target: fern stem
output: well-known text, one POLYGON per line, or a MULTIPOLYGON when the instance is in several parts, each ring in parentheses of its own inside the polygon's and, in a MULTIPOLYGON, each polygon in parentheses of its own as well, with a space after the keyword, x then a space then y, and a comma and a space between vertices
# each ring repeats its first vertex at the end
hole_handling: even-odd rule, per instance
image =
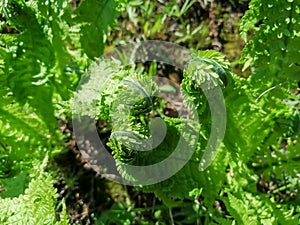
POLYGON ((257 101, 266 94, 271 91, 285 83, 287 83, 285 82, 283 83, 281 83, 270 88, 264 91, 257 97, 255 101, 257 101))

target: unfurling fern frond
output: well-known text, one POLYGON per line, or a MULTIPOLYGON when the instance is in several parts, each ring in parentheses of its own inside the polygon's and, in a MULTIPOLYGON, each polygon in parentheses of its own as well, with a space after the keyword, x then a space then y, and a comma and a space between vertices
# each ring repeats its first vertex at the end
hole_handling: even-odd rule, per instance
POLYGON ((112 130, 109 143, 119 171, 124 179, 135 184, 139 184, 140 180, 145 178, 148 185, 144 185, 142 189, 147 192, 153 192, 167 204, 171 205, 176 204, 176 200, 195 197, 189 194, 192 190, 203 188, 206 195, 206 201, 209 206, 217 195, 226 177, 224 173, 228 160, 227 154, 223 145, 216 159, 207 170, 199 172, 199 164, 204 153, 210 129, 209 114, 209 107, 200 86, 212 92, 219 84, 224 88, 231 86, 232 79, 228 64, 221 55, 214 52, 204 52, 199 54, 184 73, 185 78, 182 87, 183 96, 185 103, 190 109, 192 114, 190 119, 165 117, 160 111, 161 106, 157 84, 147 75, 138 73, 133 70, 125 70, 117 62, 99 61, 96 66, 92 67, 81 87, 75 97, 77 104, 74 109, 76 114, 89 116, 94 118, 107 120, 112 130), (155 181, 157 174, 163 176, 173 170, 177 173, 172 173, 170 178, 157 183, 155 181), (143 167, 159 164, 170 158, 171 162, 160 167, 153 166, 153 170, 145 170, 143 175, 143 167), (129 166, 141 167, 139 175, 132 171, 129 166), (205 120, 201 120, 200 123, 193 121, 193 117, 203 117, 208 116, 205 120), (189 149, 193 149, 191 155, 189 149), (99 92, 99 84, 101 87, 99 92))
MULTIPOLYGON (((213 51, 204 51, 195 55, 183 72, 184 78, 181 84, 181 90, 184 103, 193 115, 187 118, 173 118, 165 116, 159 109, 162 105, 157 95, 159 88, 148 75, 138 73, 134 70, 126 70, 116 61, 101 60, 87 75, 87 79, 78 93, 79 103, 75 111, 79 114, 94 118, 107 120, 111 133, 108 144, 116 161, 117 168, 124 180, 135 185, 145 192, 153 192, 169 207, 180 205, 183 199, 197 199, 200 189, 202 201, 208 211, 216 211, 214 203, 217 199, 224 202, 231 217, 226 220, 228 224, 237 222, 241 224, 257 220, 263 223, 271 223, 275 221, 272 213, 276 214, 281 222, 290 221, 294 222, 296 217, 290 219, 283 213, 285 205, 277 209, 272 202, 265 202, 265 198, 258 195, 257 187, 258 177, 252 167, 257 163, 257 155, 263 154, 269 144, 274 143, 273 132, 280 127, 280 135, 295 135, 298 131, 298 114, 287 106, 278 111, 263 107, 259 104, 270 104, 264 97, 258 103, 250 88, 252 84, 247 80, 240 78, 231 72, 230 65, 221 54, 213 51), (226 122, 226 128, 224 138, 206 158, 212 161, 210 165, 203 170, 199 170, 199 165, 205 155, 213 123, 218 123, 215 130, 218 134, 222 132, 221 128, 226 122), (163 162, 172 157, 171 163, 148 170, 149 167, 163 162), (170 176, 155 183, 158 173, 162 178, 170 171, 176 171, 170 176), (226 110, 219 106, 220 96, 225 98, 226 110), (187 158, 189 148, 195 151, 187 158), (196 116, 200 119, 196 122, 191 119, 196 116), (243 193, 247 196, 236 196, 236 193, 243 193), (238 209, 238 204, 244 204, 244 208, 238 209), (213 119, 212 110, 217 111, 213 119), (267 213, 261 212, 259 208, 263 209, 267 213), (99 91, 99 80, 102 85, 99 91), (174 158, 172 154, 178 150, 174 158), (140 185, 142 179, 146 183, 140 185), (294 129, 290 130, 292 123, 294 129), (182 167, 177 166, 183 162, 182 167), (256 193, 259 197, 253 197, 256 193), (227 194, 231 197, 225 198, 227 194)), ((225 221, 219 218, 214 221, 225 221)))

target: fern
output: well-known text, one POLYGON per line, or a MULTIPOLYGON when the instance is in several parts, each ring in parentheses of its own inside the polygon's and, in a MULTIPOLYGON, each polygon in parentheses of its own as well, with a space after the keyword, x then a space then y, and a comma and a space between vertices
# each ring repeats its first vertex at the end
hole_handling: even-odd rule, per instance
POLYGON ((103 51, 104 47, 104 35, 107 31, 108 27, 112 24, 117 15, 116 9, 117 5, 116 1, 112 0, 96 1, 86 0, 81 2, 81 3, 75 12, 76 17, 72 20, 74 24, 81 24, 80 29, 81 34, 80 39, 81 48, 85 50, 86 54, 91 58, 99 57, 103 51))
MULTIPOLYGON (((133 175, 125 164, 140 166, 152 165, 159 162, 173 154, 175 147, 179 145, 179 150, 171 164, 163 167, 165 171, 179 170, 175 167, 187 158, 188 152, 187 147, 196 150, 192 155, 190 161, 174 175, 170 178, 157 184, 151 184, 151 179, 147 182, 151 185, 141 187, 145 192, 153 192, 167 204, 172 205, 177 203, 172 201, 195 197, 189 195, 190 190, 203 188, 206 196, 205 200, 210 206, 213 199, 218 195, 218 191, 226 177, 222 175, 228 162, 224 146, 217 157, 218 159, 205 171, 200 173, 198 169, 201 157, 204 151, 204 147, 207 143, 206 138, 209 134, 210 126, 208 119, 198 124, 192 120, 166 117, 159 113, 159 108, 161 104, 156 96, 158 88, 145 74, 140 74, 132 70, 126 70, 119 66, 117 62, 111 62, 104 60, 92 67, 81 87, 75 100, 74 111, 79 115, 87 115, 93 118, 106 119, 112 128, 109 145, 117 162, 119 171, 126 180, 138 184, 144 173, 133 175), (156 125, 152 126, 153 120, 151 122, 147 114, 160 115, 166 127, 166 138, 151 151, 146 151, 147 147, 146 143, 153 144, 150 140, 156 140, 163 127, 156 129, 156 125), (100 94, 97 87, 100 79, 103 85, 100 94), (126 90, 129 84, 130 91, 126 90), (197 132, 200 126, 201 133, 197 132), (106 74, 111 74, 107 79, 106 74), (183 139, 179 141, 181 134, 183 139), (198 142, 196 136, 200 137, 198 142)), ((199 56, 201 71, 208 80, 211 79, 210 87, 212 91, 217 83, 223 83, 224 77, 229 80, 226 85, 231 82, 230 74, 226 75, 230 68, 221 55, 213 52, 206 52, 199 56), (221 69, 223 77, 219 75, 221 69)), ((198 100, 200 87, 207 80, 196 80, 200 77, 193 73, 193 64, 188 72, 184 72, 185 76, 182 87, 186 89, 182 91, 190 94, 184 97, 189 107, 189 97, 195 97, 194 105, 199 109, 198 114, 205 115, 200 106, 207 103, 201 101, 205 99, 203 95, 198 100), (193 91, 189 89, 192 85, 188 82, 194 82, 199 86, 193 91)), ((150 170, 148 174, 159 174, 163 176, 168 172, 150 170)), ((209 108, 207 104, 205 114, 209 108)))
MULTIPOLYGON (((217 217, 208 221, 229 224, 297 224, 300 218, 295 206, 289 205, 284 199, 279 205, 275 200, 276 194, 281 190, 298 187, 294 180, 299 170, 297 164, 299 142, 297 138, 299 134, 299 101, 289 90, 296 87, 299 67, 294 59, 298 58, 299 36, 297 30, 299 23, 299 7, 296 1, 276 1, 271 3, 263 0, 251 1, 250 8, 243 19, 241 35, 245 38, 248 31, 254 30, 253 37, 247 44, 243 53, 245 68, 250 66, 253 73, 249 80, 240 78, 231 72, 230 65, 221 54, 213 51, 206 51, 195 54, 184 71, 184 78, 181 84, 181 88, 184 101, 191 111, 196 110, 198 118, 204 118, 197 126, 189 119, 164 117, 159 111, 159 106, 164 105, 156 97, 157 86, 151 81, 145 82, 148 74, 139 74, 134 70, 125 70, 118 62, 100 61, 88 74, 82 90, 86 90, 92 98, 86 99, 84 92, 78 95, 81 103, 77 109, 78 113, 98 119, 104 119, 108 121, 111 132, 109 144, 121 175, 128 181, 137 185, 144 172, 135 173, 126 165, 145 166, 155 164, 172 155, 180 135, 184 135, 184 147, 192 146, 197 138, 195 152, 184 166, 175 174, 169 178, 158 183, 138 186, 145 192, 153 192, 169 206, 180 205, 184 199, 195 199, 200 189, 203 203, 208 212, 216 212, 214 203, 216 199, 225 203, 227 211, 227 219, 217 217), (222 123, 222 115, 227 117, 225 137, 214 155, 205 156, 205 147, 208 142, 207 138, 213 123, 210 108, 206 94, 210 91, 217 93, 216 86, 221 86, 226 106, 226 112, 220 111, 217 117, 222 123), (280 187, 273 193, 261 193, 257 187, 260 172, 269 177, 274 173, 283 180, 282 170, 285 165, 291 183, 280 187), (151 151, 147 151, 154 135, 149 118, 154 115, 161 117, 166 126, 158 129, 161 133, 164 128, 166 132, 165 139, 151 151), (203 171, 198 171, 202 156, 215 160, 203 171), (92 80, 101 80, 104 85, 100 92, 92 80), (282 141, 288 139, 287 152, 280 148, 282 141), (189 127, 188 132, 182 128, 183 123, 189 127), (103 79, 107 72, 112 75, 107 79, 103 79), (274 15, 276 10, 281 13, 279 18, 274 15), (128 84, 134 92, 127 91, 128 84), (272 40, 267 42, 262 40, 272 40)), ((165 171, 153 171, 143 175, 153 175, 159 172, 164 176, 165 171)), ((165 169, 174 169, 176 162, 165 169)))
MULTIPOLYGON (((253 73, 251 79, 254 86, 260 90, 266 89, 273 87, 282 88, 280 87, 289 88, 296 87, 296 81, 299 77, 300 66, 296 63, 300 56, 300 54, 298 50, 300 45, 300 36, 299 32, 300 26, 300 15, 299 0, 286 0, 282 1, 278 0, 272 2, 265 0, 261 0, 257 1, 251 1, 250 8, 246 13, 241 24, 241 35, 246 41, 248 32, 254 32, 253 36, 244 49, 243 53, 243 57, 245 61, 245 68, 252 65, 253 73)), ((260 93, 258 90, 256 93, 260 93)))
MULTIPOLYGON (((147 192, 153 192, 169 206, 180 205, 184 199, 195 200, 200 194, 207 212, 216 212, 214 203, 216 199, 225 203, 227 218, 215 217, 207 220, 224 224, 300 224, 295 201, 291 205, 285 199, 278 203, 275 195, 283 190, 294 190, 298 187, 295 177, 299 172, 299 97, 290 93, 289 89, 296 89, 300 67, 296 60, 300 58, 299 51, 300 9, 298 0, 272 1, 252 0, 241 26, 241 35, 248 42, 243 52, 244 68, 251 67, 252 75, 249 80, 242 79, 231 72, 230 65, 221 54, 211 51, 198 52, 191 60, 189 66, 185 68, 181 89, 185 105, 197 116, 204 119, 196 124, 192 119, 170 118, 163 115, 161 108, 164 104, 158 97, 159 88, 147 74, 140 73, 134 69, 123 68, 118 61, 99 60, 86 76, 78 93, 74 110, 78 115, 107 120, 111 135, 108 144, 116 161, 119 172, 128 181, 138 185, 145 172, 135 173, 128 166, 147 166, 160 162, 176 153, 171 162, 162 172, 160 168, 150 171, 146 176, 158 174, 165 176, 168 171, 177 170, 176 174, 158 183, 150 179, 148 184, 138 187, 147 192), (213 154, 205 154, 212 124, 226 125, 221 121, 226 114, 227 124, 224 140, 216 145, 213 154), (277 189, 270 193, 261 193, 257 188, 260 173, 270 179, 272 174, 283 181, 288 176, 290 183, 278 185, 277 189), (209 105, 208 93, 223 94, 227 112, 220 110, 213 122, 210 107, 223 108, 209 105), (203 171, 198 171, 202 158, 215 161, 203 171), (187 157, 189 148, 196 151, 187 157), (216 86, 222 86, 222 92, 217 92, 216 86), (188 163, 178 168, 183 159, 188 163), (99 94, 99 82, 104 85, 99 94), (180 148, 177 154, 174 149, 178 144, 180 148)), ((52 185, 53 180, 44 170, 43 158, 47 155, 52 156, 64 149, 62 142, 63 137, 57 130, 56 116, 59 102, 69 99, 84 68, 103 52, 105 36, 124 1, 99 1, 83 0, 77 9, 71 9, 68 1, 40 1, 2 0, 1 14, 6 17, 8 26, 15 31, 10 34, 3 34, 0 39, 0 81, 3 87, 0 92, 3 97, 0 107, 0 146, 0 169, 1 199, 0 220, 2 224, 68 224, 67 214, 63 212, 60 221, 56 221, 54 208, 57 195, 52 185)))
POLYGON ((55 213, 55 207, 57 195, 56 190, 52 187, 53 180, 49 174, 44 171, 47 160, 47 157, 42 164, 34 167, 31 173, 31 180, 29 184, 24 193, 18 197, 10 198, 0 198, 0 203, 2 207, 0 209, 0 222, 5 225, 12 224, 60 224, 65 225, 69 224, 64 205, 62 214, 58 222, 55 213))
MULTIPOLYGON (((105 34, 109 26, 113 24, 114 18, 126 1, 105 1, 109 7, 102 11, 98 11, 99 20, 88 16, 90 11, 96 9, 94 3, 103 4, 98 1, 83 1, 77 10, 72 10, 69 1, 65 0, 55 1, 43 1, 1 0, 1 29, 8 26, 12 32, 1 31, 0 42, 0 78, 1 88, 0 93, 2 97, 0 105, 0 186, 1 205, 6 205, 1 208, 0 220, 2 224, 56 224, 54 211, 56 194, 52 185, 53 181, 49 174, 43 172, 39 175, 32 172, 32 165, 39 167, 47 154, 51 158, 66 149, 63 143, 63 136, 58 128, 57 117, 66 117, 64 113, 59 112, 60 104, 69 99, 85 66, 89 64, 88 55, 92 58, 90 44, 85 45, 87 40, 92 40, 97 47, 97 56, 102 54, 105 34), (86 25, 98 27, 97 37, 101 40, 95 40, 93 34, 87 32, 86 25), (99 24, 105 17, 105 24, 99 24)), ((61 224, 67 224, 68 219, 65 213, 62 218, 61 224)))
MULTIPOLYGON (((244 69, 251 66, 252 74, 249 80, 240 78, 231 72, 230 65, 221 54, 211 51, 206 51, 195 54, 184 71, 184 78, 181 84, 182 95, 187 106, 191 109, 195 106, 198 116, 205 119, 201 120, 197 127, 192 121, 179 118, 169 118, 159 113, 157 106, 161 105, 158 99, 150 98, 151 94, 150 89, 155 91, 157 87, 150 82, 143 82, 142 77, 147 75, 138 76, 134 70, 126 70, 118 65, 109 66, 107 60, 101 67, 107 71, 92 70, 89 74, 88 80, 99 79, 108 71, 114 74, 104 82, 104 87, 99 94, 92 82, 86 82, 86 86, 92 93, 88 108, 96 111, 85 113, 93 118, 108 120, 111 131, 109 143, 119 171, 123 178, 136 184, 144 173, 136 174, 123 164, 142 166, 152 165, 170 156, 178 143, 179 135, 183 134, 186 147, 195 142, 195 136, 199 136, 194 153, 185 166, 170 178, 159 183, 139 186, 144 192, 153 192, 169 206, 173 207, 181 204, 184 199, 196 199, 201 189, 201 199, 207 214, 213 212, 218 216, 207 219, 207 223, 232 224, 299 224, 299 212, 297 212, 297 200, 281 199, 279 203, 277 194, 282 191, 295 192, 299 189, 297 181, 299 154, 299 99, 289 91, 296 88, 299 71, 299 66, 296 60, 299 58, 299 2, 294 0, 288 1, 275 1, 255 0, 250 3, 250 9, 243 18, 241 34, 248 43, 243 51, 244 69), (205 171, 198 170, 201 157, 205 156, 205 148, 213 121, 205 91, 215 90, 216 85, 221 86, 226 105, 226 113, 227 123, 225 137, 217 152, 215 159, 205 171), (160 116, 165 123, 165 128, 160 126, 159 131, 166 129, 166 138, 150 152, 137 150, 148 150, 147 141, 152 140, 153 134, 148 113, 160 116), (281 181, 276 190, 263 193, 258 186, 262 173, 268 180, 274 176, 281 181), (227 211, 221 216, 214 204, 216 199, 224 203, 227 211), (127 91, 125 80, 135 80, 129 84, 135 93, 127 91), (189 132, 183 131, 181 124, 189 124, 189 132), (127 102, 134 110, 124 110, 127 102), (251 39, 247 35, 253 32, 251 39)), ((173 164, 164 170, 176 168, 173 164)), ((83 93, 82 98, 83 107, 85 101, 83 93)), ((80 105, 78 110, 85 111, 80 105)), ((221 124, 222 112, 219 117, 221 124)), ((165 171, 160 171, 163 176, 165 171)), ((152 171, 154 175, 158 171, 152 171)), ((149 172, 145 176, 153 174, 149 172)))
POLYGON ((5 44, 9 50, 5 58, 5 64, 8 66, 4 69, 9 73, 6 76, 6 84, 14 94, 18 101, 21 103, 29 102, 33 107, 38 109, 37 112, 47 123, 53 130, 55 122, 54 116, 48 116, 55 113, 52 105, 45 105, 44 102, 51 102, 52 92, 51 88, 47 85, 41 86, 43 84, 47 83, 51 76, 50 70, 41 66, 47 64, 49 68, 53 67, 55 62, 53 53, 49 50, 51 45, 42 30, 35 16, 35 12, 21 1, 7 2, 3 2, 3 13, 11 20, 11 26, 14 27, 20 31, 20 33, 16 35, 12 43, 5 43, 5 44), (33 98, 37 93, 42 93, 40 98, 33 98), (28 86, 32 87, 29 90, 28 86))
POLYGON ((298 224, 299 219, 299 215, 289 216, 283 214, 288 213, 293 211, 293 209, 289 210, 285 208, 278 208, 274 207, 274 203, 268 199, 262 196, 253 196, 251 193, 243 192, 233 194, 228 192, 228 199, 223 197, 223 199, 230 214, 234 217, 235 221, 239 224, 294 224, 298 224))
POLYGON ((54 109, 53 104, 43 104, 46 102, 52 102, 57 95, 66 100, 70 97, 69 85, 79 75, 77 71, 81 70, 83 65, 88 63, 86 57, 82 57, 82 60, 74 54, 86 54, 92 58, 98 56, 102 53, 104 44, 103 39, 105 33, 117 14, 116 8, 122 1, 116 3, 111 0, 103 2, 87 1, 82 1, 81 5, 72 13, 68 1, 58 1, 54 2, 50 1, 42 2, 15 0, 3 1, 2 2, 2 12, 8 21, 8 25, 16 30, 17 34, 6 34, 1 40, 2 46, 4 46, 3 57, 3 75, 6 79, 4 81, 7 87, 12 91, 18 102, 23 104, 29 103, 43 119, 52 130, 55 126, 54 109), (73 33, 78 26, 81 27, 78 34, 73 33), (95 11, 92 15, 90 10, 101 10, 95 11), (75 63, 70 63, 71 58, 75 63), (39 97, 35 98, 37 92, 39 97), (82 38, 78 41, 79 35, 82 38), (102 40, 97 40, 96 36, 102 40), (76 47, 81 47, 77 51, 76 47), (97 13, 97 17, 93 16, 97 13))

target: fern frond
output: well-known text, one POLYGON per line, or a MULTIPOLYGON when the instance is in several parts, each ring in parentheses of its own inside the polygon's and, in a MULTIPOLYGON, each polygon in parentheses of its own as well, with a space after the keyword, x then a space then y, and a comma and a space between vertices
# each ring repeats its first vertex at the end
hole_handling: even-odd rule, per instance
MULTIPOLYGON (((1 117, 0 128, 1 140, 4 144, 8 148, 6 153, 10 155, 18 162, 44 157, 45 149, 50 152, 52 152, 49 150, 54 148, 50 146, 54 144, 58 147, 60 142, 59 135, 53 134, 51 130, 48 129, 46 122, 41 119, 34 111, 30 106, 26 105, 22 106, 14 101, 11 97, 3 96, 3 101, 8 103, 5 105, 0 107, 0 119, 1 117), (49 137, 53 137, 50 140, 49 137)), ((56 151, 52 151, 53 154, 56 151)))
POLYGON ((273 203, 268 199, 262 196, 254 196, 250 193, 240 191, 239 193, 228 193, 228 199, 224 197, 222 198, 225 204, 227 209, 239 225, 240 224, 292 224, 296 225, 299 221, 299 215, 291 216, 284 213, 286 211, 285 206, 275 207, 273 203))
POLYGON ((0 198, 0 202, 1 206, 0 211, 0 220, 1 224, 5 225, 14 224, 50 224, 65 225, 69 224, 65 211, 62 212, 61 221, 57 221, 55 213, 55 207, 57 195, 56 190, 52 185, 53 181, 52 177, 44 171, 45 164, 46 160, 42 165, 37 164, 34 169, 31 173, 31 180, 24 194, 14 198, 0 198))
POLYGON ((76 17, 74 19, 74 23, 81 24, 80 29, 81 36, 80 41, 81 46, 89 57, 93 59, 100 56, 103 51, 104 47, 104 35, 107 31, 108 27, 112 25, 117 15, 117 4, 115 0, 106 0, 100 1, 86 0, 81 2, 79 6, 75 12, 76 17))
POLYGON ((5 61, 5 71, 9 73, 4 75, 6 78, 6 83, 20 104, 29 103, 32 107, 36 108, 36 113, 46 121, 50 129, 54 129, 55 123, 53 106, 48 104, 46 106, 44 102, 51 102, 53 90, 47 84, 53 75, 50 71, 50 68, 54 66, 55 62, 53 53, 51 51, 51 44, 47 39, 41 27, 36 18, 35 13, 31 8, 21 1, 3 1, 3 11, 8 18, 12 25, 16 26, 20 34, 11 34, 16 36, 15 42, 6 42, 9 52, 6 56, 5 61), (38 93, 41 98, 34 98, 38 93))
POLYGON ((298 82, 300 68, 297 64, 300 54, 298 50, 300 46, 300 22, 300 15, 299 0, 294 0, 290 1, 286 0, 282 1, 278 0, 271 2, 267 0, 262 0, 258 1, 251 1, 250 8, 246 13, 241 24, 241 34, 245 39, 247 32, 254 32, 253 36, 247 44, 243 51, 243 57, 245 61, 245 68, 249 66, 253 68, 253 74, 251 77, 252 84, 256 90, 267 89, 282 83, 285 88, 296 87, 296 82, 298 82))

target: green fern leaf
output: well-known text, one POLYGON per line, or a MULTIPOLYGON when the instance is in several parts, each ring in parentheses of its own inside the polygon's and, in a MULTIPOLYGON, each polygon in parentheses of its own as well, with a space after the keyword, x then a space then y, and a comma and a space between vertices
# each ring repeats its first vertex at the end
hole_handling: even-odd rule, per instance
POLYGON ((64 210, 62 213, 61 221, 57 221, 54 208, 55 208, 56 201, 57 195, 56 190, 52 187, 53 180, 48 173, 44 172, 45 164, 47 160, 45 160, 42 165, 36 165, 32 173, 32 177, 27 189, 26 189, 24 194, 22 194, 17 198, 0 198, 0 203, 2 207, 0 209, 0 220, 1 224, 5 225, 14 224, 53 224, 60 224, 65 225, 69 224, 66 218, 66 213, 64 210))
POLYGON ((85 0, 80 3, 79 7, 75 11, 76 16, 74 19, 75 23, 81 24, 80 31, 81 35, 80 40, 81 46, 84 50, 87 55, 91 58, 99 57, 102 53, 104 48, 104 35, 107 31, 109 26, 113 24, 115 18, 116 18, 117 14, 116 7, 117 9, 117 4, 115 0, 107 0, 99 1, 85 0))

